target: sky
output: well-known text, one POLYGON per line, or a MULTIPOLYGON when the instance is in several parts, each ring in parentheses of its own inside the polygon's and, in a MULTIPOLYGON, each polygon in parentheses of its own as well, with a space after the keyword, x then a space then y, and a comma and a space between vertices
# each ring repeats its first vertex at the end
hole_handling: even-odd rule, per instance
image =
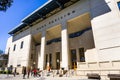
POLYGON ((5 50, 7 42, 7 39, 11 36, 7 33, 22 22, 20 21, 27 16, 32 12, 42 5, 49 0, 12 0, 15 2, 13 2, 11 7, 7 9, 7 10, 6 12, 0 11, 0 50, 6 51, 5 50))

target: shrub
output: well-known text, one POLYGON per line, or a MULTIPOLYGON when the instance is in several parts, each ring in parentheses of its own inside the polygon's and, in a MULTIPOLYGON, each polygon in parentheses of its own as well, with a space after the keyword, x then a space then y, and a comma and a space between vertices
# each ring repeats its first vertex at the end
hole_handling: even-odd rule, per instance
POLYGON ((9 72, 7 71, 0 71, 0 74, 7 74, 9 72))
POLYGON ((9 72, 7 71, 2 72, 5 74, 6 74, 9 72))
POLYGON ((2 72, 4 71, 0 71, 0 74, 4 73, 2 72))

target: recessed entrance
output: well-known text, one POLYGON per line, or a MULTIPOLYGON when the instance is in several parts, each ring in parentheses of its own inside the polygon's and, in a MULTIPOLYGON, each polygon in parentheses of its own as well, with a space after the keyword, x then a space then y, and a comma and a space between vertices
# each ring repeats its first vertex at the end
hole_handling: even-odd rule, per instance
POLYGON ((50 53, 49 56, 49 65, 52 69, 52 53, 50 53))
POLYGON ((74 49, 72 50, 71 51, 71 65, 72 69, 78 68, 77 67, 77 63, 76 50, 74 49))
POLYGON ((57 52, 56 55, 56 69, 60 69, 60 52, 57 52))
POLYGON ((46 55, 45 59, 46 57, 45 62, 45 67, 47 70, 47 64, 48 58, 48 54, 46 54, 46 55))
POLYGON ((84 49, 85 48, 79 48, 79 54, 80 62, 85 62, 84 49))

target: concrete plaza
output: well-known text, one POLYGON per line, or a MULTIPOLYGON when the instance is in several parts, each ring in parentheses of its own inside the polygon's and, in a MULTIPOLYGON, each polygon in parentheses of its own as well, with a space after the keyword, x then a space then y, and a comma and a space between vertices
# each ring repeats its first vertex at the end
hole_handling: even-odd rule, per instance
MULTIPOLYGON (((0 74, 0 80, 89 80, 91 79, 81 79, 78 77, 45 77, 47 76, 41 77, 36 77, 30 76, 30 78, 28 79, 29 78, 23 79, 23 75, 17 75, 15 78, 13 75, 9 75, 9 76, 4 74, 0 74)), ((26 77, 27 77, 27 76, 26 75, 26 77)))

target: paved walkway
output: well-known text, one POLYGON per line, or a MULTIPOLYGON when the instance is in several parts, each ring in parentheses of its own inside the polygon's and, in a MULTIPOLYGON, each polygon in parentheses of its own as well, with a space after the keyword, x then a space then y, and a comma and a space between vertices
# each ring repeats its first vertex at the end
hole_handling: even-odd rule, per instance
POLYGON ((80 79, 77 77, 32 77, 31 75, 29 79, 28 78, 24 79, 23 79, 22 75, 18 75, 15 77, 12 75, 6 76, 8 75, 2 74, 0 74, 0 80, 87 80, 89 79, 80 79))

